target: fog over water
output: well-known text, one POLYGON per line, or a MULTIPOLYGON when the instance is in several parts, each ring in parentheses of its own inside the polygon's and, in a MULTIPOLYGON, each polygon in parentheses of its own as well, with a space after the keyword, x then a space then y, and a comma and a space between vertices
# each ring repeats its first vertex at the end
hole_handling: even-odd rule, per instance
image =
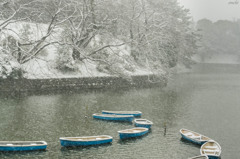
POLYGON ((193 21, 196 22, 197 29, 199 30, 198 32, 201 36, 201 42, 199 43, 200 49, 198 50, 198 54, 195 60, 199 62, 212 63, 220 63, 235 64, 239 63, 239 42, 240 36, 239 32, 240 28, 240 0, 220 0, 222 1, 216 0, 178 0, 179 4, 185 8, 191 10, 189 15, 193 17, 193 21), (204 19, 206 20, 200 22, 200 20, 204 19))

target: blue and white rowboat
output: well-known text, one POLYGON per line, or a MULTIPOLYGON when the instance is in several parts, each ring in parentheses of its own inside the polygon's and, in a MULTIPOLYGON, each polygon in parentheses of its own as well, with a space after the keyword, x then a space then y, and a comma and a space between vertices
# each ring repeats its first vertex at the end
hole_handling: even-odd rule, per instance
POLYGON ((190 159, 209 159, 207 155, 199 155, 201 156, 197 156, 189 158, 190 159))
POLYGON ((135 119, 134 122, 136 127, 142 127, 149 128, 154 124, 152 122, 146 119, 135 119))
POLYGON ((60 140, 61 146, 86 146, 95 145, 104 144, 112 142, 113 138, 111 136, 105 135, 101 135, 99 136, 91 136, 75 137, 61 137, 60 140))
POLYGON ((97 114, 93 114, 93 118, 98 119, 106 120, 115 121, 123 121, 132 122, 134 118, 134 116, 132 115, 123 115, 107 114, 101 114, 95 113, 97 114))
POLYGON ((102 110, 102 114, 109 114, 124 115, 133 115, 135 117, 140 117, 142 114, 142 112, 138 111, 112 111, 102 110))
POLYGON ((133 138, 142 136, 146 134, 147 132, 148 134, 149 129, 147 128, 138 127, 130 129, 129 129, 118 131, 120 138, 121 139, 133 138))
POLYGON ((44 141, 0 141, 0 151, 28 151, 41 150, 45 150, 47 147, 47 143, 44 141))
POLYGON ((210 138, 195 132, 190 130, 185 129, 181 129, 180 132, 181 135, 183 139, 187 140, 193 143, 201 145, 210 140, 211 140, 210 138))
POLYGON ((205 143, 201 146, 200 151, 201 155, 207 155, 209 159, 219 159, 221 155, 221 146, 215 141, 211 140, 205 143))

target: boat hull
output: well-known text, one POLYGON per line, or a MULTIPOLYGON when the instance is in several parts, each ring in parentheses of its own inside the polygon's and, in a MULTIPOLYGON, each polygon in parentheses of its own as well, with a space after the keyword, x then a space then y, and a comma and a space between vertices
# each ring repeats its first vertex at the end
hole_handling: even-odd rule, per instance
POLYGON ((149 130, 147 130, 142 132, 136 133, 119 133, 120 140, 121 139, 123 139, 134 138, 142 136, 148 133, 149 130))
POLYGON ((90 141, 72 141, 61 139, 60 140, 61 146, 67 147, 70 146, 68 147, 73 146, 86 146, 97 145, 111 143, 113 139, 111 138, 109 139, 102 140, 90 141))
POLYGON ((93 115, 93 118, 98 119, 104 120, 115 121, 120 121, 131 122, 135 119, 134 118, 133 116, 120 117, 117 117, 105 116, 93 115))
POLYGON ((23 147, 15 146, 11 147, 7 146, 2 146, 0 147, 0 151, 32 151, 41 150, 45 150, 47 147, 47 145, 43 145, 45 146, 21 146, 23 147))
POLYGON ((106 111, 102 111, 102 114, 109 114, 122 115, 133 115, 135 117, 141 117, 142 113, 141 112, 137 113, 121 113, 106 111))
POLYGON ((188 137, 182 134, 181 133, 182 138, 186 140, 195 144, 202 145, 208 141, 198 141, 188 137))
POLYGON ((199 155, 201 156, 196 156, 188 159, 209 159, 207 155, 199 155))
POLYGON ((200 154, 203 155, 207 155, 209 159, 220 159, 221 157, 220 158, 221 154, 221 146, 215 141, 211 140, 207 142, 202 145, 200 149, 200 154))
POLYGON ((152 125, 150 124, 143 124, 135 123, 135 126, 138 127, 142 127, 149 128, 150 129, 152 125))
POLYGON ((210 138, 203 135, 199 133, 186 129, 180 129, 180 133, 182 137, 182 138, 195 144, 202 145, 212 139, 210 139, 210 138))
POLYGON ((211 159, 220 159, 220 157, 218 156, 214 156, 208 155, 208 158, 211 159))
POLYGON ((134 122, 136 127, 142 127, 150 129, 153 123, 151 121, 144 119, 135 119, 134 122))

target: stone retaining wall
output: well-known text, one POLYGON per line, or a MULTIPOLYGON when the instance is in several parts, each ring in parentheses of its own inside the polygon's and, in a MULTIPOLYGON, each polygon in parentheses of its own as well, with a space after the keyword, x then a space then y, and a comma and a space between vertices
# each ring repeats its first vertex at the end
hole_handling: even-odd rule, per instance
POLYGON ((4 79, 0 80, 0 91, 3 92, 15 92, 36 91, 43 91, 64 90, 68 90, 75 89, 73 90, 89 89, 110 88, 116 88, 137 87, 141 87, 162 86, 160 87, 166 86, 167 82, 167 78, 162 78, 156 82, 150 82, 153 80, 154 76, 133 76, 131 81, 123 78, 110 76, 108 77, 91 77, 75 78, 71 78, 49 79, 4 79))

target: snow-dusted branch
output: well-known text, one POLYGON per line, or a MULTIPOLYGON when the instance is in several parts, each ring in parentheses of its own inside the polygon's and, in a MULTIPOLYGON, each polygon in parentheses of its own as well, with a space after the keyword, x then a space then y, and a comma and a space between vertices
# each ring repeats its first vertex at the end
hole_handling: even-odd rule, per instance
POLYGON ((87 55, 90 56, 91 56, 99 52, 104 49, 113 47, 117 47, 127 44, 125 42, 120 44, 114 45, 108 45, 102 46, 102 47, 97 49, 97 50, 94 51, 87 55))

